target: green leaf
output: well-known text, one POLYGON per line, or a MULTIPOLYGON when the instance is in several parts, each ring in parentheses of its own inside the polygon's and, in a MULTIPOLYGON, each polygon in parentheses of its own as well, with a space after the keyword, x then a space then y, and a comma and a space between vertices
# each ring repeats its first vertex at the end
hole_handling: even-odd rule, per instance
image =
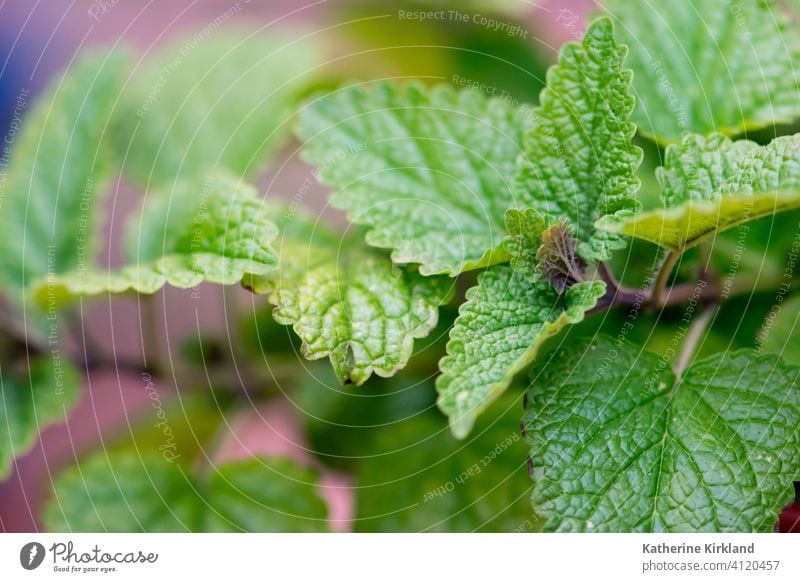
POLYGON ((363 456, 357 468, 357 531, 402 532, 491 532, 530 531, 532 518, 529 498, 531 487, 524 458, 525 448, 520 435, 518 422, 521 405, 519 398, 505 397, 492 408, 491 423, 482 423, 469 442, 459 441, 447 432, 440 419, 422 414, 386 426, 362 448, 363 456))
POLYGON ((12 152, 9 174, 0 173, 0 263, 0 287, 21 304, 25 288, 38 278, 50 273, 62 273, 78 267, 96 252, 97 213, 112 158, 106 143, 109 120, 120 91, 125 70, 123 54, 113 53, 104 55, 89 55, 78 59, 64 75, 56 79, 21 122, 21 129, 14 144, 4 144, 6 154, 12 152))
POLYGON ((631 215, 639 208, 634 196, 641 182, 636 174, 642 159, 642 150, 630 144, 637 127, 628 120, 635 103, 631 90, 631 71, 622 65, 628 50, 615 42, 613 27, 610 20, 601 17, 590 26, 581 43, 567 43, 562 49, 558 63, 547 72, 547 87, 540 96, 541 106, 533 111, 531 129, 525 134, 524 153, 520 158, 517 180, 518 199, 550 218, 567 218, 581 243, 578 250, 585 260, 608 260, 613 250, 624 247, 624 238, 596 230, 595 221, 604 216, 619 218, 631 215))
POLYGON ((775 213, 800 207, 800 192, 769 192, 765 193, 729 195, 712 202, 699 202, 691 201, 677 207, 661 209, 643 213, 631 220, 618 223, 600 222, 599 226, 610 231, 643 239, 672 250, 685 250, 698 244, 720 232, 748 221, 775 213))
POLYGON ((327 507, 316 491, 318 477, 315 472, 298 466, 288 459, 252 459, 220 466, 211 478, 205 498, 211 507, 205 517, 203 527, 204 531, 236 532, 240 531, 321 532, 328 530, 327 507))
POLYGON ((764 147, 748 141, 733 141, 719 135, 704 136, 687 135, 680 146, 672 145, 667 148, 664 167, 658 174, 663 190, 664 208, 641 213, 631 219, 598 221, 598 227, 616 233, 637 237, 674 250, 687 249, 731 227, 768 215, 800 207, 800 135, 778 137, 764 147))
POLYGON ((763 324, 758 340, 759 347, 766 353, 775 354, 783 359, 787 363, 800 366, 800 325, 797 324, 800 317, 800 298, 792 297, 784 301, 781 294, 778 303, 772 307, 763 324))
POLYGON ((309 103, 300 116, 299 137, 306 142, 303 154, 308 162, 319 166, 318 180, 338 190, 331 202, 336 208, 347 210, 350 221, 370 226, 366 241, 373 246, 393 249, 392 258, 397 263, 419 263, 422 275, 445 273, 453 275, 506 259, 496 250, 504 235, 504 211, 515 204, 508 178, 514 173, 523 131, 527 124, 525 108, 515 108, 503 99, 488 99, 476 90, 455 91, 443 86, 428 91, 415 83, 401 90, 385 83, 366 87, 349 87, 309 103))
POLYGON ((59 475, 54 484, 54 496, 46 506, 43 517, 46 529, 56 532, 241 532, 318 532, 327 530, 327 508, 315 490, 317 478, 313 472, 299 467, 287 459, 254 459, 227 463, 213 469, 209 478, 202 478, 154 454, 137 451, 125 451, 112 454, 96 454, 78 466, 59 475))
POLYGON ((0 367, 0 425, 3 435, 0 439, 0 481, 7 477, 12 467, 14 458, 21 456, 30 450, 45 427, 53 423, 66 421, 68 413, 77 403, 81 381, 77 372, 69 362, 63 359, 55 352, 52 357, 37 357, 26 362, 25 371, 16 372, 11 364, 5 363, 0 367))
POLYGON ((79 297, 130 291, 153 293, 166 284, 181 288, 192 288, 205 281, 225 285, 237 283, 246 275, 262 275, 277 268, 277 256, 271 244, 277 235, 277 228, 267 215, 266 210, 255 189, 230 178, 212 175, 204 181, 193 180, 178 182, 172 190, 155 194, 144 204, 138 221, 133 223, 128 231, 127 252, 130 264, 117 271, 105 272, 97 268, 74 272, 41 280, 34 286, 33 293, 41 306, 60 306, 79 297))
POLYGON ((778 513, 793 496, 792 480, 800 477, 800 431, 800 392, 798 388, 799 369, 785 364, 773 356, 759 355, 749 350, 722 353, 692 364, 678 381, 663 357, 600 335, 593 340, 565 345, 532 371, 525 424, 533 469, 535 511, 543 518, 545 531, 746 532, 772 532, 778 513))
POLYGON ((374 373, 383 377, 391 376, 404 367, 412 353, 414 339, 427 336, 437 323, 439 306, 451 300, 454 282, 446 277, 422 277, 412 268, 395 266, 384 253, 370 248, 351 238, 343 239, 319 226, 309 217, 297 212, 273 206, 283 235, 278 244, 281 268, 273 275, 248 279, 244 284, 259 293, 269 293, 269 301, 275 305, 274 317, 280 324, 291 325, 303 342, 302 353, 309 359, 329 358, 340 381, 362 384, 374 373))
POLYGON ((510 263, 514 270, 523 274, 532 280, 536 280, 540 277, 536 267, 538 263, 537 253, 542 244, 542 234, 547 227, 547 220, 536 209, 529 208, 524 210, 510 209, 506 212, 505 221, 508 234, 503 243, 503 247, 510 256, 510 263))
POLYGON ((97 454, 58 475, 53 485, 53 497, 44 507, 42 518, 45 528, 52 532, 112 532, 117 533, 198 531, 201 514, 196 481, 192 475, 185 473, 180 465, 171 464, 151 453, 139 457, 135 452, 109 454, 97 454))
POLYGON ((533 361, 544 341, 559 332, 567 325, 579 322, 605 292, 605 284, 600 281, 582 282, 571 286, 562 297, 546 282, 534 282, 506 266, 496 266, 480 274, 477 286, 468 290, 465 302, 461 307, 447 346, 447 355, 440 362, 441 375, 437 380, 440 409, 449 417, 451 429, 456 437, 464 438, 473 427, 476 417, 509 386, 514 376, 533 361))
POLYGON ((662 203, 668 207, 674 207, 689 201, 712 201, 719 197, 720 193, 737 173, 739 167, 744 161, 757 155, 760 149, 757 143, 746 140, 734 141, 720 134, 712 134, 706 137, 696 134, 687 134, 679 145, 672 145, 667 147, 664 154, 664 166, 656 169, 656 176, 662 188, 662 203))
POLYGON ((629 45, 631 52, 628 63, 635 73, 634 85, 639 105, 633 116, 640 132, 664 143, 679 142, 686 132, 704 133, 719 132, 731 135, 776 123, 790 121, 800 115, 800 102, 798 98, 798 65, 800 61, 800 40, 782 5, 762 0, 676 0, 672 2, 606 0, 605 4, 616 22, 620 41, 629 45))
POLYGON ((286 280, 286 286, 295 285, 308 271, 318 266, 333 262, 341 255, 345 240, 343 236, 330 229, 324 224, 302 210, 278 200, 269 200, 266 204, 268 218, 277 226, 279 234, 273 245, 276 249, 279 259, 279 269, 265 276, 247 277, 244 282, 245 286, 258 294, 275 294, 286 280))
POLYGON ((125 94, 126 115, 122 122, 117 146, 126 153, 125 172, 139 183, 161 185, 171 183, 180 178, 193 178, 203 174, 226 171, 240 178, 251 176, 284 144, 289 134, 290 122, 302 93, 315 79, 320 50, 315 44, 297 37, 282 37, 271 30, 268 35, 258 33, 232 34, 218 31, 206 38, 185 38, 164 48, 134 75, 125 94))

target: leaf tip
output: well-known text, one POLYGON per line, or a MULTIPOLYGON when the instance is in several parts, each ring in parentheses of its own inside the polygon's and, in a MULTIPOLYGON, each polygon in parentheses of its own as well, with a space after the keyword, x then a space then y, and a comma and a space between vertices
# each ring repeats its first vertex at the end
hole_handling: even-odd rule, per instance
POLYGON ((474 426, 476 418, 475 412, 469 410, 460 414, 450 416, 449 422, 451 433, 456 439, 463 440, 468 436, 474 426))

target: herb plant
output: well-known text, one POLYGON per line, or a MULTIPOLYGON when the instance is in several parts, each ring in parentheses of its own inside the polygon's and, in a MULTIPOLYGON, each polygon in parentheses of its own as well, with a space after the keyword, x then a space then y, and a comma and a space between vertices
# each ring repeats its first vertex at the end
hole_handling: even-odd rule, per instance
MULTIPOLYGON (((125 55, 89 56, 74 65, 30 113, 9 174, 0 219, 1 277, 10 302, 28 325, 23 333, 4 329, 2 423, 12 437, 0 441, 0 472, 30 447, 41 424, 59 419, 78 399, 79 369, 97 364, 58 359, 41 347, 61 332, 78 300, 118 293, 152 294, 166 285, 189 289, 203 282, 244 286, 301 340, 299 349, 308 360, 328 359, 339 386, 334 397, 322 389, 328 371, 295 363, 294 398, 310 413, 304 429, 326 463, 357 476, 358 530, 646 531, 772 531, 800 476, 800 365, 795 326, 800 307, 792 297, 800 236, 800 139, 786 124, 800 117, 800 42, 794 13, 762 0, 642 2, 610 0, 580 39, 563 46, 535 106, 485 96, 480 90, 390 82, 348 84, 319 93, 320 79, 285 67, 286 42, 225 41, 184 61, 168 95, 150 95, 167 57, 125 82, 125 55), (353 226, 345 233, 319 222, 300 198, 262 197, 246 182, 282 145, 287 122, 294 125, 306 161, 353 226), (114 270, 92 263, 101 194, 119 172, 147 193, 124 238, 125 265, 114 270), (435 380, 438 409, 449 419, 450 436, 426 409, 428 364, 437 347, 435 330, 451 327, 435 380), (219 67, 197 74, 219 50, 232 54, 219 67), (246 75, 252 92, 225 92, 227 84, 246 75), (391 396, 389 408, 362 402, 371 389, 374 398, 391 396), (381 511, 389 497, 404 511, 381 511), (382 459, 399 448, 401 463, 382 459), (415 389, 392 391, 402 379, 415 389), (529 472, 532 482, 508 477, 529 472)), ((325 507, 314 487, 317 476, 285 459, 230 462, 209 475, 193 466, 183 469, 124 450, 91 458, 60 476, 44 520, 52 530, 325 530, 325 507)), ((257 330, 268 330, 265 365, 284 357, 279 328, 260 319, 257 330)), ((316 70, 315 54, 291 55, 316 70)))

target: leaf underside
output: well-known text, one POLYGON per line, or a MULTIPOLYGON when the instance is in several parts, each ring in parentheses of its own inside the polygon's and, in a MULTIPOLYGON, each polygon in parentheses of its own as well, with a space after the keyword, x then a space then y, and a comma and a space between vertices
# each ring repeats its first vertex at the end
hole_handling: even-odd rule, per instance
POLYGON ((724 230, 751 220, 800 207, 800 135, 779 137, 764 147, 748 141, 733 141, 718 134, 705 137, 688 134, 680 146, 674 145, 667 148, 664 167, 659 169, 658 177, 663 189, 664 208, 641 213, 630 219, 598 221, 598 226, 613 232, 643 239, 673 250, 687 249, 724 230))
POLYGON ((727 196, 714 202, 688 202, 677 207, 641 213, 634 219, 618 224, 611 225, 603 224, 615 232, 649 241, 671 250, 683 250, 693 247, 718 233, 751 220, 800 207, 800 191, 796 192, 776 192, 727 196))

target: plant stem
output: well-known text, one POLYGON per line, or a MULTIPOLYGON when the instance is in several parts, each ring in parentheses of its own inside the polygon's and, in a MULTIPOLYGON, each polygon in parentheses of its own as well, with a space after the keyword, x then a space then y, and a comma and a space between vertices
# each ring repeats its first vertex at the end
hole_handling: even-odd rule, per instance
POLYGON ((620 287, 619 283, 611 271, 606 263, 600 262, 597 266, 597 272, 601 279, 610 287, 618 289, 620 287))
POLYGON ((682 253, 674 250, 670 250, 661 266, 654 283, 651 298, 653 305, 660 307, 664 306, 665 295, 667 290, 667 285, 670 275, 681 257, 682 253))
POLYGON ((713 319, 719 307, 719 303, 713 303, 708 306, 691 324, 684 343, 677 363, 675 367, 675 374, 679 378, 688 366, 698 347, 698 344, 708 326, 713 319))

